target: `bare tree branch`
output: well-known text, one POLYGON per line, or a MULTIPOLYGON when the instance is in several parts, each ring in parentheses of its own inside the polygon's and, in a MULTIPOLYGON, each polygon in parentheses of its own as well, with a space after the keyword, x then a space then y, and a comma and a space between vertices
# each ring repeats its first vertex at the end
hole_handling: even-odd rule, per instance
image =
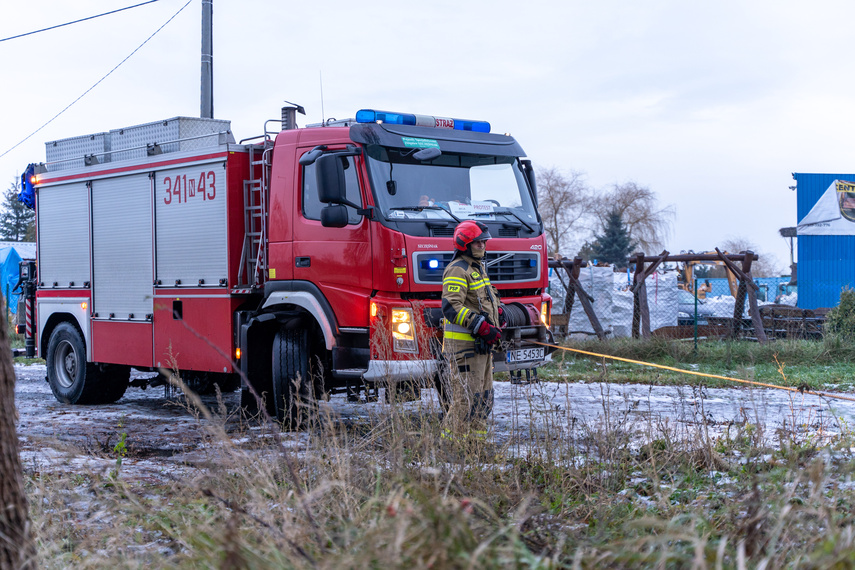
POLYGON ((615 184, 611 190, 598 197, 596 213, 600 226, 605 227, 608 216, 613 212, 619 214, 630 235, 637 243, 641 251, 658 251, 666 242, 670 234, 671 224, 675 216, 674 206, 668 205, 661 208, 655 192, 646 186, 642 186, 633 181, 620 184, 615 184))
POLYGON ((575 234, 585 230, 585 223, 594 211, 595 201, 591 191, 586 182, 584 173, 571 170, 568 175, 553 167, 539 169, 537 174, 538 186, 538 208, 544 223, 550 256, 554 256, 564 248, 571 248, 578 239, 575 234))
POLYGON ((720 249, 729 253, 739 253, 743 251, 751 251, 758 255, 758 260, 753 262, 751 266, 751 273, 753 277, 772 277, 781 275, 781 269, 776 258, 769 254, 759 251, 755 244, 749 239, 743 236, 735 236, 726 240, 721 244, 720 249))

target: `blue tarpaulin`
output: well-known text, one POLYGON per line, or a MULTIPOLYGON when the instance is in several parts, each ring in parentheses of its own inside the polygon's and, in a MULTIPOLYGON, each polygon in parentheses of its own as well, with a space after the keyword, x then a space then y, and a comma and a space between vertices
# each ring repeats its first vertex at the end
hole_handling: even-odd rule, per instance
POLYGON ((19 279, 20 263, 22 259, 14 247, 4 247, 0 249, 0 283, 2 283, 2 289, 3 297, 7 303, 9 312, 13 314, 17 311, 18 294, 12 292, 19 279))
POLYGON ((13 314, 17 313, 17 306, 19 294, 12 292, 19 279, 20 263, 22 259, 35 259, 35 244, 26 242, 0 242, 0 294, 3 300, 7 303, 9 312, 13 314))

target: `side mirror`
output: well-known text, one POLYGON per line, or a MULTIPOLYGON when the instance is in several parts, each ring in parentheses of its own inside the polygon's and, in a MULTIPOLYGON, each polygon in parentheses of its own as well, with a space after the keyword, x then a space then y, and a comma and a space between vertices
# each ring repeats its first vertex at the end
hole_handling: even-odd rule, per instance
POLYGON ((322 227, 329 227, 340 228, 345 227, 348 223, 348 216, 347 207, 338 203, 337 205, 329 205, 321 209, 320 216, 322 227))
POLYGON ((319 199, 321 203, 330 204, 340 204, 346 201, 346 186, 344 168, 340 157, 335 155, 326 155, 319 158, 316 162, 316 176, 319 199))

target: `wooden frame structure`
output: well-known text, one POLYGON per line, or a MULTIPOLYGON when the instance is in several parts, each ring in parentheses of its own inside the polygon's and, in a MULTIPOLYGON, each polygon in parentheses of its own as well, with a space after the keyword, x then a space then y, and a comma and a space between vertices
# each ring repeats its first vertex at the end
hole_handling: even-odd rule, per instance
POLYGON ((564 314, 569 317, 576 298, 578 298, 588 319, 599 340, 605 339, 607 333, 603 328, 595 312, 592 304, 594 300, 584 289, 579 280, 581 268, 587 267, 587 262, 583 261, 579 256, 572 260, 566 259, 550 259, 547 266, 556 270, 556 275, 561 282, 566 292, 564 308, 564 314), (567 284, 563 279, 558 269, 564 269, 567 276, 567 284))
POLYGON ((759 258, 756 254, 750 251, 745 251, 738 254, 730 254, 722 253, 719 248, 715 248, 716 254, 688 254, 670 255, 668 251, 664 251, 658 256, 647 256, 643 253, 637 253, 627 261, 636 266, 631 290, 633 294, 633 311, 632 338, 646 337, 651 337, 649 308, 647 304, 647 298, 645 280, 664 262, 696 262, 711 261, 722 262, 737 278, 739 282, 736 295, 733 318, 729 324, 728 336, 732 337, 736 335, 747 297, 749 307, 748 311, 752 322, 757 340, 761 344, 768 341, 759 310, 756 293, 759 289, 751 274, 751 264, 759 258))

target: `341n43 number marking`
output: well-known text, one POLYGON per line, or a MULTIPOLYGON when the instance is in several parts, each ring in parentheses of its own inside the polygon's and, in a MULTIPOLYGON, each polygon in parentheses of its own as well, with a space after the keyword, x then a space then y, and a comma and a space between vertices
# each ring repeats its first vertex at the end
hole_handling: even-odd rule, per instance
POLYGON ((163 199, 164 203, 168 205, 177 200, 177 203, 186 203, 192 198, 201 197, 203 201, 214 200, 216 197, 216 176, 213 171, 201 172, 197 180, 195 176, 181 175, 177 175, 173 177, 168 176, 163 179, 166 194, 163 199))

